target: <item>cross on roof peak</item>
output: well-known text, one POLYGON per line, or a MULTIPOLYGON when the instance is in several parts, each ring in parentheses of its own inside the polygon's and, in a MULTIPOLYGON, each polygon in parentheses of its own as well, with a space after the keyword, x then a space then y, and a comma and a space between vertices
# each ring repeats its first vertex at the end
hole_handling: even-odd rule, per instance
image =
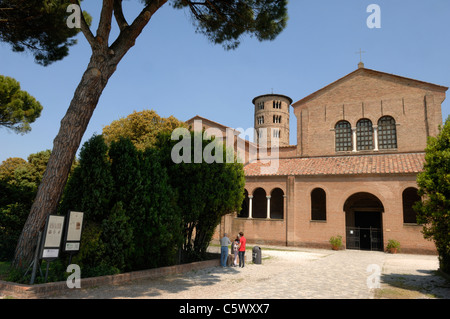
POLYGON ((363 49, 359 49, 359 50, 360 51, 355 53, 360 55, 360 62, 358 64, 358 68, 364 68, 364 63, 362 61, 362 54, 367 52, 363 51, 361 50, 363 49))
POLYGON ((361 47, 358 52, 355 53, 360 55, 360 62, 362 62, 362 54, 365 53, 366 53, 366 51, 362 51, 361 47))

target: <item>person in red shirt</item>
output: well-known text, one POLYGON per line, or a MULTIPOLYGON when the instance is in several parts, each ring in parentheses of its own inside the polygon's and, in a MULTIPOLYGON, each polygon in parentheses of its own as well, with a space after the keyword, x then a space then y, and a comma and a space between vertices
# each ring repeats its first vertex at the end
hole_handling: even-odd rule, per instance
POLYGON ((245 255, 246 243, 246 239, 243 232, 240 232, 239 234, 240 238, 239 253, 239 267, 241 267, 243 268, 245 264, 245 255))

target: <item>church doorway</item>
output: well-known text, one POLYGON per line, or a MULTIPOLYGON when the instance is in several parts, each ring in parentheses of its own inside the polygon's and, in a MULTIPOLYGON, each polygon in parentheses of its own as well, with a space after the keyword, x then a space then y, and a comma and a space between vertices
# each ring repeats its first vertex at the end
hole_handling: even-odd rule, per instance
POLYGON ((383 250, 382 216, 384 211, 383 205, 377 197, 372 194, 364 192, 360 192, 352 195, 345 202, 344 207, 346 222, 346 249, 370 250, 381 251, 383 250))

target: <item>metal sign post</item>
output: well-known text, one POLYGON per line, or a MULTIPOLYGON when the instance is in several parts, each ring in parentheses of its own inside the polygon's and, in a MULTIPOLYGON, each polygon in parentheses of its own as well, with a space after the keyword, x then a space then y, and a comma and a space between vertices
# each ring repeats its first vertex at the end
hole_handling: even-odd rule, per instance
POLYGON ((45 282, 47 282, 49 268, 49 264, 53 261, 59 257, 61 241, 62 235, 63 233, 65 217, 56 215, 49 215, 46 223, 45 228, 43 235, 43 241, 42 248, 40 254, 40 259, 47 261, 47 266, 45 278, 45 282))
MULTIPOLYGON (((40 231, 39 230, 37 243, 33 259, 24 275, 25 278, 28 273, 29 269, 33 266, 32 271, 30 282, 30 285, 34 284, 35 279, 38 265, 40 264, 39 261, 39 253, 41 248, 42 236, 42 231, 40 231)), ((41 278, 42 276, 42 272, 40 268, 41 278)))

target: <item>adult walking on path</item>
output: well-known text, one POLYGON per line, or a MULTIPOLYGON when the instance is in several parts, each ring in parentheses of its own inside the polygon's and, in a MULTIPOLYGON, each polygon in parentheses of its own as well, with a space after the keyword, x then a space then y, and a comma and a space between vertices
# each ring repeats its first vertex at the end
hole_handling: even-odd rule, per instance
POLYGON ((221 240, 221 263, 222 267, 226 267, 227 266, 228 252, 228 245, 231 245, 231 242, 229 238, 228 237, 227 233, 225 233, 223 238, 221 240))

